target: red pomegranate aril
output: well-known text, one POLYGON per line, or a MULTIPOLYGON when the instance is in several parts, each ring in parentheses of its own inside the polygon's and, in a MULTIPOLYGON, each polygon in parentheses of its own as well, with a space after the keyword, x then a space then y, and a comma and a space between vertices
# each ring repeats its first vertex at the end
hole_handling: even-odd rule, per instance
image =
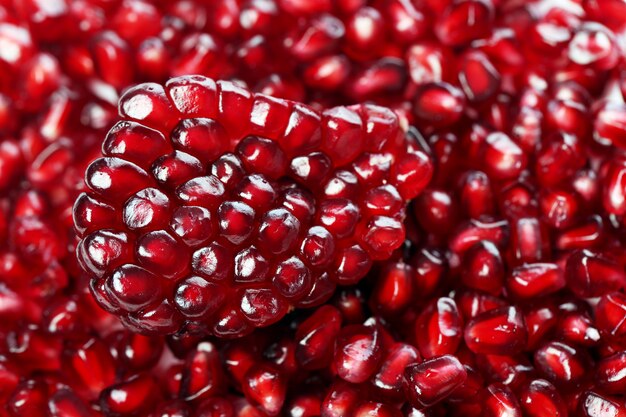
POLYGON ((354 284, 363 278, 372 266, 372 260, 367 253, 359 244, 355 244, 338 250, 334 262, 335 271, 331 277, 333 279, 340 285, 349 285, 354 284))
POLYGON ((375 311, 385 317, 390 317, 398 315, 406 309, 414 298, 414 270, 408 265, 403 262, 399 262, 389 265, 382 271, 370 298, 370 304, 375 311))
POLYGON ((543 219, 551 226, 557 229, 562 229, 572 224, 577 218, 579 210, 579 205, 576 197, 573 193, 569 193, 562 191, 555 190, 542 193, 540 196, 539 203, 543 219))
POLYGON ((523 151, 509 136, 502 132, 495 132, 488 135, 483 145, 482 154, 482 160, 485 164, 485 172, 491 177, 497 180, 508 180, 517 178, 526 167, 527 161, 527 157, 523 151))
POLYGON ((535 372, 534 368, 526 356, 522 355, 513 356, 491 355, 476 355, 476 364, 477 368, 488 380, 500 383, 510 387, 516 391, 521 386, 531 378, 534 377, 535 372))
POLYGON ((129 45, 113 31, 105 31, 97 35, 93 40, 91 46, 91 51, 95 66, 96 72, 105 82, 120 90, 129 85, 134 77, 134 73, 133 66, 128 64, 133 61, 129 45))
POLYGON ((587 370, 592 363, 586 351, 561 342, 556 342, 552 341, 545 344, 534 352, 534 364, 538 371, 542 373, 545 377, 559 385, 573 384, 585 377, 587 370))
POLYGON ((578 411, 582 417, 590 417, 611 416, 622 417, 626 415, 626 408, 621 400, 605 396, 592 391, 587 391, 583 393, 578 401, 579 406, 578 411))
POLYGON ((249 289, 242 292, 241 295, 239 308, 242 314, 249 322, 258 327, 263 327, 274 323, 285 315, 288 307, 286 301, 279 296, 273 289, 249 289))
POLYGON ((546 337, 551 334, 558 322, 557 307, 550 304, 550 300, 542 305, 540 304, 529 309, 525 314, 525 321, 527 325, 528 333, 527 350, 533 350, 546 340, 546 337))
POLYGON ((318 310, 299 326, 295 336, 297 344, 296 351, 296 356, 298 363, 306 369, 318 369, 328 365, 331 361, 334 344, 336 338, 339 333, 341 322, 340 312, 331 306, 322 306, 318 310))
POLYGON ((330 91, 340 88, 347 81, 350 74, 351 64, 349 60, 343 55, 327 55, 319 58, 313 61, 307 66, 303 72, 303 78, 305 83, 310 87, 321 90, 330 91))
POLYGON ((522 417, 522 411, 517 398, 513 392, 507 387, 501 384, 491 384, 484 390, 484 400, 485 408, 484 415, 491 417, 522 417))
POLYGON ((139 375, 110 386, 100 394, 100 405, 105 412, 115 415, 126 415, 139 414, 150 409, 158 391, 158 387, 152 377, 145 375, 139 375))
POLYGON ((566 272, 567 285, 569 289, 579 296, 584 297, 595 297, 603 295, 624 287, 626 283, 626 275, 622 267, 612 259, 600 253, 587 250, 573 252, 567 259, 566 272))
POLYGON ((462 275, 462 280, 463 284, 472 289, 483 291, 496 296, 501 293, 504 282, 504 264, 499 250, 492 242, 486 241, 476 243, 465 252, 462 266, 463 270, 462 275))
POLYGON ((548 251, 550 250, 548 233, 545 225, 540 222, 538 218, 532 217, 517 218, 513 223, 510 246, 511 251, 515 261, 519 263, 532 263, 542 261, 549 257, 548 251))
POLYGON ((623 343, 626 339, 626 323, 624 317, 626 310, 626 296, 620 292, 613 292, 602 296, 595 308, 595 323, 598 329, 610 340, 614 340, 623 343))
POLYGON ((310 394, 301 394, 292 399, 287 407, 286 413, 290 417, 294 417, 298 416, 303 417, 312 417, 321 415, 321 407, 322 399, 318 395, 310 394))
POLYGON ((461 117, 465 109, 465 97, 459 89, 450 84, 443 82, 424 84, 417 92, 414 103, 414 110, 415 116, 425 122, 438 127, 447 126, 457 122, 461 117))
POLYGON ((626 197, 625 193, 626 183, 626 161, 621 158, 614 158, 608 162, 606 171, 604 177, 602 188, 602 201, 604 209, 611 214, 622 215, 626 212, 626 197))
POLYGON ((465 329, 465 341, 470 350, 476 353, 501 355, 518 353, 525 348, 527 340, 527 331, 522 312, 517 307, 509 306, 488 311, 477 316, 471 321, 467 325, 465 329))
POLYGON ((494 13, 492 1, 478 0, 472 0, 461 2, 452 2, 441 15, 435 24, 435 33, 440 41, 446 45, 453 46, 462 46, 474 40, 486 37, 490 34, 492 28, 494 13))
POLYGON ((595 328, 591 319, 586 314, 580 313, 570 313, 563 317, 560 321, 557 328, 559 332, 557 332, 564 341, 567 342, 583 346, 597 346, 601 339, 601 335, 597 328, 595 328))
POLYGON ((366 320, 367 316, 364 294, 356 287, 343 287, 338 291, 333 300, 333 305, 340 311, 344 324, 361 324, 366 320))
POLYGON ((193 351, 189 353, 186 359, 182 373, 180 392, 181 397, 188 401, 194 401, 213 396, 223 391, 223 379, 219 353, 214 345, 209 342, 200 342, 193 351))
POLYGON ((346 20, 345 37, 346 47, 349 53, 353 52, 357 55, 362 54, 371 56, 376 54, 384 41, 385 22, 383 17, 377 9, 370 7, 362 7, 346 20))
POLYGON ((320 14, 306 21, 307 25, 299 25, 294 31, 289 34, 283 42, 287 50, 295 57, 301 61, 309 61, 319 57, 326 53, 332 52, 336 49, 338 42, 345 34, 345 28, 343 23, 333 15, 329 14, 320 14))
POLYGON ((374 99, 386 95, 390 95, 401 91, 407 77, 404 64, 400 59, 388 57, 374 62, 353 74, 344 88, 345 94, 349 97, 356 101, 364 101, 374 99))
POLYGON ((603 105, 597 112, 594 123, 594 127, 593 136, 596 141, 603 144, 609 144, 622 149, 626 146, 626 104, 610 101, 603 105))
POLYGON ((547 263, 535 263, 531 264, 524 264, 513 269, 507 279, 507 288, 512 296, 524 299, 531 299, 555 293, 565 287, 565 277, 563 271, 557 264, 547 263))
POLYGON ((174 298, 174 304, 183 315, 191 318, 208 316, 217 311, 223 304, 225 300, 225 290, 219 285, 207 281, 200 277, 191 276, 178 282, 174 298))
POLYGON ((500 86, 500 75, 497 70, 490 61, 487 55, 479 51, 470 51, 464 55, 461 60, 459 76, 459 80, 464 91, 469 100, 475 102, 484 101, 494 95, 500 86))
POLYGON ((557 186, 564 181, 570 178, 575 174, 576 170, 584 166, 585 160, 580 156, 581 148, 580 139, 574 135, 565 133, 559 133, 550 136, 547 142, 542 144, 539 149, 535 166, 535 170, 539 183, 544 186, 550 187, 557 186))
POLYGON ((535 379, 522 389, 519 399, 524 414, 530 417, 565 417, 569 415, 564 401, 556 388, 549 382, 543 379, 535 379))
POLYGON ((7 402, 6 407, 7 411, 11 417, 25 415, 36 417, 43 417, 47 415, 46 405, 47 387, 43 381, 33 379, 29 379, 22 382, 14 392, 7 402))
POLYGON ((96 398, 100 392, 115 382, 115 374, 114 361, 109 352, 106 345, 101 341, 93 338, 79 346, 67 348, 64 353, 64 368, 72 377, 76 378, 78 383, 83 386, 87 396, 92 399, 96 398))
POLYGON ((245 396, 260 406, 263 411, 269 415, 277 415, 280 411, 285 400, 287 386, 284 376, 271 366, 260 363, 252 366, 245 375, 243 386, 245 396))
POLYGON ((489 216, 494 214, 495 202, 491 182, 488 176, 484 173, 480 171, 467 171, 462 177, 459 188, 460 201, 470 218, 477 219, 483 216, 489 216))
POLYGON ((113 30, 123 38, 133 44, 138 45, 142 39, 148 38, 157 35, 160 30, 160 23, 161 17, 156 7, 152 5, 139 1, 127 1, 122 4, 113 17, 111 22, 113 30))
POLYGON ((444 46, 431 42, 419 42, 410 46, 407 50, 405 57, 411 79, 416 85, 421 85, 433 82, 450 81, 452 76, 451 69, 446 63, 453 59, 451 52, 444 46))
POLYGON ((455 354, 462 338, 463 321, 454 299, 443 297, 432 302, 424 308, 415 322, 414 332, 417 346, 421 354, 425 359, 429 359, 447 354, 455 354))
POLYGON ((75 394, 69 389, 62 389, 56 392, 49 398, 48 405, 50 415, 54 417, 77 416, 83 415, 84 416, 89 416, 93 414, 91 409, 89 407, 79 396, 75 394))
POLYGON ((626 386, 626 351, 621 351, 602 359, 596 364, 595 379, 597 385, 602 391, 612 395, 620 395, 626 386))
POLYGON ((461 255, 478 242, 486 240, 492 242, 499 247, 503 247, 509 237, 509 225, 507 221, 503 220, 497 220, 489 218, 473 219, 460 226, 456 233, 453 234, 449 243, 449 248, 455 253, 461 255))
POLYGON ((325 397, 322 403, 321 412, 321 416, 328 417, 340 417, 350 415, 357 406, 361 399, 359 391, 357 390, 355 386, 340 379, 336 379, 329 388, 325 397))
POLYGON ((451 193, 441 189, 428 188, 417 198, 414 204, 414 211, 418 222, 426 231, 435 234, 445 236, 450 232, 458 217, 458 205, 451 193))
POLYGON ((346 381, 353 383, 361 383, 367 381, 377 370, 381 360, 381 344, 379 331, 376 325, 371 326, 361 325, 354 325, 343 328, 338 336, 333 360, 333 364, 339 377, 346 381))
POLYGON ((402 343, 396 343, 390 347, 382 361, 378 372, 372 377, 372 384, 386 396, 397 398, 402 398, 402 390, 403 376, 405 368, 411 364, 420 362, 420 353, 416 348, 410 345, 402 343))
POLYGON ((449 355, 443 356, 427 360, 419 364, 410 365, 405 368, 404 375, 404 388, 407 398, 412 405, 417 408, 429 407, 443 400, 451 394, 457 388, 462 385, 467 377, 467 372, 463 366, 456 357, 449 355))
POLYGON ((617 64, 618 60, 618 48, 612 32, 602 25, 594 22, 589 22, 583 24, 577 31, 569 44, 568 56, 572 62, 581 65, 588 65, 600 70, 609 70, 617 64))
POLYGON ((480 373, 470 366, 464 363, 464 367, 467 373, 467 377, 463 384, 455 390, 448 399, 449 403, 463 404, 467 404, 471 403, 473 399, 480 395, 480 392, 484 389, 485 382, 480 373))
POLYGON ((403 44, 408 44, 421 39, 429 28, 429 24, 426 15, 423 10, 423 7, 419 7, 409 1, 403 0, 394 0, 387 3, 384 12, 385 16, 388 20, 389 29, 394 40, 403 44))

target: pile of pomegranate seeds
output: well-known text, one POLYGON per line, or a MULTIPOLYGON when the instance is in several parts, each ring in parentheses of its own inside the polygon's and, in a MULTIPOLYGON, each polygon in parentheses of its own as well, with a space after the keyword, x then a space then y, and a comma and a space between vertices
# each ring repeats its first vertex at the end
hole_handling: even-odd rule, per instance
POLYGON ((626 408, 626 3, 619 0, 0 0, 0 417, 447 417, 625 417, 626 408))

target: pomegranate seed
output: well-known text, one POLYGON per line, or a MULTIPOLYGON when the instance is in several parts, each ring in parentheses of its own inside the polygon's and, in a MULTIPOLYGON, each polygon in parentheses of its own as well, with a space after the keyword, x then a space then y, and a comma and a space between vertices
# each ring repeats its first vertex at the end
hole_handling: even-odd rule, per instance
POLYGON ((534 352, 534 362, 537 369, 549 379, 558 384, 562 384, 575 383, 584 377, 586 370, 591 363, 586 352, 579 348, 560 342, 552 342, 547 343, 534 352))
POLYGON ((348 415, 356 408, 360 399, 359 393, 354 386, 340 379, 334 382, 329 388, 325 397, 322 403, 321 412, 322 415, 330 417, 338 417, 348 415))
POLYGON ((622 293, 610 293, 601 297, 595 309, 595 323, 602 334, 606 335, 609 339, 613 339, 618 341, 622 341, 626 340, 626 330, 623 319, 626 308, 626 296, 622 293))
POLYGON ((454 300, 446 297, 442 297, 429 304, 419 315, 415 323, 415 336, 418 348, 421 354, 427 359, 449 354, 455 354, 456 351, 461 341, 462 335, 463 321, 454 300))
POLYGON ((578 402, 580 415, 587 417, 597 417, 605 415, 610 415, 619 416, 626 415, 626 407, 618 400, 608 397, 603 396, 592 391, 586 391, 581 397, 578 402))
POLYGON ((578 295, 584 297, 601 296, 624 286, 626 281, 626 277, 622 268, 613 260, 602 255, 602 253, 596 253, 586 250, 573 252, 567 259, 566 274, 568 288, 578 295))
POLYGON ((507 387, 500 384, 491 384, 486 389, 484 393, 485 399, 485 415, 490 416, 513 416, 518 417, 522 415, 522 411, 517 399, 513 392, 507 387))
POLYGON ((461 117, 465 108, 465 98, 462 92, 455 87, 447 83, 441 82, 434 82, 422 86, 416 95, 414 105, 414 112, 416 117, 427 123, 437 126, 445 126, 450 125, 458 121, 461 117))
POLYGON ((549 263, 537 263, 533 264, 526 264, 515 268, 511 271, 511 275, 507 279, 507 287, 509 291, 513 296, 525 299, 530 299, 551 294, 560 290, 565 287, 565 280, 564 273, 558 265, 549 263))
POLYGON ((598 386, 604 392, 611 394, 619 395, 623 390, 626 385, 626 378, 624 375, 624 371, 626 364, 626 352, 622 351, 600 360, 597 364, 595 375, 595 379, 598 386))
POLYGON ((492 2, 487 0, 472 0, 460 2, 452 2, 441 15, 435 25, 435 33, 440 41, 445 45, 456 46, 461 46, 474 40, 486 37, 490 34, 493 22, 494 12, 492 2))
POLYGON ((106 413, 115 414, 125 414, 142 413, 151 408, 151 401, 154 401, 158 387, 155 382, 151 377, 144 375, 139 375, 110 386, 100 394, 100 405, 106 413))
POLYGON ((519 399, 523 412, 528 415, 534 417, 538 417, 559 416, 557 417, 567 416, 568 414, 565 404, 558 391, 551 383, 543 379, 536 379, 529 383, 527 387, 523 389, 519 399))
POLYGON ((407 366, 404 373, 404 388, 410 402, 413 406, 418 408, 431 406, 441 401, 447 397, 457 388, 462 385, 467 377, 467 372, 463 366, 456 357, 449 355, 445 355, 425 361, 420 364, 415 364, 407 366))
POLYGON ((470 350, 476 353, 501 355, 506 354, 518 353, 525 347, 527 340, 527 331, 522 312, 517 307, 509 306, 488 311, 479 315, 467 324, 465 331, 465 341, 470 350))
POLYGON ((465 285, 471 289, 480 290, 497 296, 501 292, 504 281, 504 267, 502 258, 498 249, 494 244, 488 241, 484 241, 474 245, 466 251, 464 256, 462 280, 465 285))
POLYGON ((361 383, 367 381, 377 370, 381 360, 381 343, 379 333, 376 324, 371 326, 363 325, 354 325, 343 328, 338 336, 335 348, 333 363, 339 377, 351 383, 361 383))
POLYGON ((403 374, 406 367, 414 363, 418 363, 420 359, 420 353, 415 347, 402 343, 396 343, 390 347, 388 352, 382 361, 380 369, 372 379, 372 384, 386 396, 397 398, 402 398, 402 392, 403 374))

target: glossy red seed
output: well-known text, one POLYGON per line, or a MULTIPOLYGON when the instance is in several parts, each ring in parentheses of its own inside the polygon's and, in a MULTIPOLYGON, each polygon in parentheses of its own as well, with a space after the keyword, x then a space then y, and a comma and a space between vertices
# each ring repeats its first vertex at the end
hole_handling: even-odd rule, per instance
POLYGON ((463 366, 456 357, 449 355, 439 357, 424 361, 420 364, 415 364, 407 366, 404 373, 404 389, 408 399, 413 406, 419 408, 431 406, 443 400, 447 397, 467 379, 467 373, 463 366))
POLYGON ((355 386, 340 379, 337 379, 329 388, 322 404, 321 411, 321 415, 328 417, 339 417, 349 415, 357 406, 360 400, 359 393, 355 386))
POLYGON ((588 417, 598 417, 606 415, 620 417, 626 415, 626 408, 620 400, 605 396, 592 391, 585 391, 578 401, 579 406, 578 410, 581 416, 588 417))
POLYGON ((433 125, 439 127, 453 124, 459 120, 465 108, 465 98, 462 92, 457 88, 447 83, 442 82, 426 84, 419 89, 416 95, 414 105, 414 112, 417 117, 425 122, 433 125))
POLYGON ((485 164, 485 172, 493 178, 499 180, 514 179, 523 171, 527 163, 527 158, 522 149, 507 135, 501 132, 495 132, 488 135, 483 145, 482 154, 482 159, 485 164))
POLYGON ((626 339, 626 328, 624 320, 624 315, 626 311, 626 296, 620 292, 612 292, 601 297, 595 309, 595 323, 599 330, 610 339, 622 342, 626 339))
POLYGON ((563 271, 558 265, 549 263, 537 263, 533 264, 527 264, 514 268, 507 279, 507 288, 512 296, 526 299, 530 299, 551 294, 565 287, 565 279, 563 271))
POLYGON ((534 352, 534 363, 537 369, 547 378, 557 384, 568 384, 575 383, 585 377, 588 368, 591 362, 586 351, 564 343, 552 341, 545 344, 534 352))
POLYGON ((456 304, 454 300, 445 296, 434 301, 424 308, 415 322, 414 334, 419 351, 424 358, 428 359, 448 354, 455 354, 462 339, 463 321, 456 304))
POLYGON ((625 373, 626 365, 626 352, 621 351, 600 360, 596 365, 595 380, 598 386, 602 391, 612 395, 618 395, 623 391, 626 384, 626 377, 625 373))
POLYGON ((296 351, 296 357, 299 363, 306 369, 319 369, 329 364, 331 359, 335 340, 340 330, 341 318, 339 311, 331 306, 322 306, 318 310, 299 326, 295 336, 297 344, 296 351))
POLYGON ((377 370, 382 357, 381 344, 379 331, 376 326, 353 325, 343 328, 338 336, 334 354, 333 363, 339 377, 351 383, 362 383, 369 379, 377 370))
POLYGON ((223 391, 223 377, 219 354, 215 346, 208 342, 200 342, 193 351, 188 354, 182 372, 180 394, 183 399, 189 401, 201 399, 213 396, 223 391))
POLYGON ((420 353, 416 348, 410 345, 402 343, 397 343, 392 345, 386 354, 381 363, 379 371, 372 377, 372 384, 386 396, 397 398, 402 398, 402 390, 403 376, 405 368, 411 364, 420 362, 420 353))
POLYGON ((622 268, 613 260, 598 253, 587 250, 576 251, 569 256, 567 260, 565 276, 567 280, 567 284, 568 288, 578 295, 583 297, 600 296, 623 287, 626 282, 626 276, 622 268))
POLYGON ((494 244, 488 241, 476 243, 464 254, 462 280, 467 287, 477 290, 480 290, 498 296, 502 290, 504 282, 504 266, 502 258, 498 249, 494 244))
POLYGON ((112 414, 129 414, 145 412, 151 408, 151 401, 155 401, 155 396, 158 388, 155 382, 151 377, 145 375, 141 375, 123 381, 113 385, 104 390, 100 396, 100 405, 105 412, 112 414))
POLYGON ((565 403, 558 391, 551 383, 546 380, 541 379, 537 379, 532 381, 523 389, 519 399, 523 412, 527 415, 533 417, 545 417, 554 416, 563 417, 568 415, 565 403))
POLYGON ((260 363, 252 366, 246 373, 243 384, 244 393, 250 400, 259 405, 262 410, 269 415, 277 415, 281 410, 285 400, 286 390, 286 382, 283 375, 271 366, 260 363))
POLYGON ((506 386, 499 384, 490 384, 484 392, 485 409, 484 414, 485 416, 502 417, 522 417, 522 411, 518 401, 514 393, 506 386))
POLYGON ((471 0, 473 1, 454 2, 448 6, 435 24, 435 32, 439 40, 446 45, 455 46, 462 46, 476 39, 483 38, 490 34, 494 12, 492 2, 481 0, 471 0))
POLYGON ((527 330, 521 310, 513 306, 509 306, 488 311, 479 315, 467 324, 465 331, 465 341, 470 350, 476 353, 491 354, 511 354, 520 352, 525 347, 527 340, 527 330))
POLYGON ((387 266, 380 276, 370 298, 370 303, 373 309, 385 317, 397 315, 405 310, 411 302, 414 296, 414 270, 408 265, 402 262, 398 262, 387 266))

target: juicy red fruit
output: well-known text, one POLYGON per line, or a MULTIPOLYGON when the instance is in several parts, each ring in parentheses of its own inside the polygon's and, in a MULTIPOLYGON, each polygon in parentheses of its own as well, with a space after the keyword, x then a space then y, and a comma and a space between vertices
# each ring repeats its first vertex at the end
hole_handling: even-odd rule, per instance
POLYGON ((374 260, 386 259, 404 242, 405 201, 416 196, 427 184, 433 170, 428 156, 406 140, 393 111, 370 105, 336 107, 320 113, 304 105, 249 92, 232 83, 191 76, 171 79, 164 88, 156 84, 142 84, 131 89, 120 99, 120 113, 130 120, 119 122, 108 134, 103 146, 103 156, 87 168, 86 181, 90 191, 78 199, 73 216, 82 239, 77 251, 80 264, 90 276, 100 305, 121 317, 128 326, 141 332, 172 333, 192 328, 197 332, 233 337, 276 322, 294 307, 318 305, 330 296, 329 290, 319 295, 320 280, 343 284, 356 283, 368 272, 374 260))

